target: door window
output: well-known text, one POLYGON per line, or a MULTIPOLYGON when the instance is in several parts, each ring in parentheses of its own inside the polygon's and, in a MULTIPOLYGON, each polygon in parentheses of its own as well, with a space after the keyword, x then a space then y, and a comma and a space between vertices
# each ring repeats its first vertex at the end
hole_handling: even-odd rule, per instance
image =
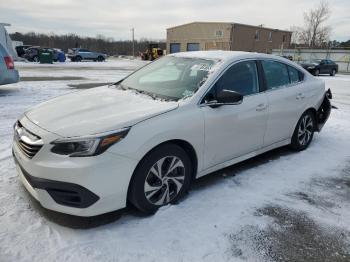
POLYGON ((256 62, 254 61, 245 61, 234 65, 225 72, 223 76, 219 79, 215 85, 216 92, 219 92, 224 89, 229 90, 236 91, 244 96, 254 94, 259 92, 258 76, 256 62))
POLYGON ((267 89, 275 89, 282 86, 290 84, 289 83, 289 76, 287 68, 288 67, 284 64, 279 62, 273 61, 262 61, 262 64, 266 82, 267 86, 267 89))

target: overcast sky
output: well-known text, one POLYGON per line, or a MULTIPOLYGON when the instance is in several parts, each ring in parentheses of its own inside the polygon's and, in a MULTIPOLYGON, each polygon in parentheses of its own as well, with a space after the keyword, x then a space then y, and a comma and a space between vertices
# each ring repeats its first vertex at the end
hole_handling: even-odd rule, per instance
MULTIPOLYGON (((303 26, 303 12, 317 5, 319 0, 209 0, 138 0, 58 0, 0 0, 0 22, 5 22, 13 24, 8 28, 8 32, 27 32, 31 31, 48 33, 53 32, 57 34, 72 33, 85 36, 95 36, 99 34, 116 39, 130 39, 131 35, 130 28, 135 27, 135 37, 138 39, 143 37, 155 39, 166 39, 166 28, 194 21, 215 21, 234 22, 255 25, 263 25, 269 27, 283 29, 288 29, 292 26, 303 26)), ((331 38, 342 41, 350 39, 350 0, 329 0, 332 11, 328 24, 333 28, 331 38)))

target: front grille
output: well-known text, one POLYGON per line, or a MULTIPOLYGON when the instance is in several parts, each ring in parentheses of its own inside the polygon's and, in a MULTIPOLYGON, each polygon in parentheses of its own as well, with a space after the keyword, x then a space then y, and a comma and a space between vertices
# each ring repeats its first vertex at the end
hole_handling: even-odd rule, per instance
POLYGON ((22 126, 20 122, 17 122, 15 126, 15 140, 18 147, 26 157, 30 158, 30 159, 34 157, 42 147, 43 145, 42 141, 40 137, 34 134, 22 126))
POLYGON ((42 145, 31 145, 20 140, 16 142, 18 143, 17 144, 20 149, 21 149, 22 153, 26 155, 29 158, 33 158, 40 149, 41 149, 42 145))

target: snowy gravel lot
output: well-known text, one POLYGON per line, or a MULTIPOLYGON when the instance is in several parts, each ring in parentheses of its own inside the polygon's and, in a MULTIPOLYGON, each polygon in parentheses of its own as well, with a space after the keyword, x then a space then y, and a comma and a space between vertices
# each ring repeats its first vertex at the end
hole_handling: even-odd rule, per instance
POLYGON ((153 216, 142 216, 132 208, 93 218, 78 218, 45 210, 30 197, 18 180, 11 152, 12 126, 18 116, 31 106, 55 96, 79 89, 117 81, 145 63, 141 61, 115 60, 102 63, 71 63, 48 65, 16 63, 23 81, 19 83, 0 87, 0 261, 210 261, 350 261, 350 76, 340 75, 335 77, 321 76, 334 94, 333 104, 339 108, 333 111, 329 120, 321 133, 315 135, 313 143, 306 151, 295 153, 286 148, 281 148, 215 173, 196 181, 190 193, 185 200, 176 205, 163 207, 153 216))

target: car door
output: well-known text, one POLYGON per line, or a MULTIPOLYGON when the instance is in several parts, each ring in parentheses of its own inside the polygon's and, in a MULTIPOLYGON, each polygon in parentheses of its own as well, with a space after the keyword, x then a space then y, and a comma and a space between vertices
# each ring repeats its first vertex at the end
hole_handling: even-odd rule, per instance
POLYGON ((267 119, 267 101, 266 94, 260 92, 260 83, 258 75, 258 69, 256 61, 250 60, 237 63, 228 68, 205 96, 201 105, 201 110, 203 111, 205 122, 205 149, 204 147, 205 168, 209 168, 216 165, 240 156, 254 151, 262 147, 267 119), (210 106, 210 103, 221 90, 230 90, 238 92, 243 95, 243 100, 241 104, 232 105, 210 106))
POLYGON ((265 60, 261 62, 266 85, 266 91, 269 107, 268 118, 266 132, 264 139, 264 146, 268 146, 289 139, 294 130, 295 125, 303 112, 306 94, 302 83, 303 73, 293 67, 277 61, 271 60, 265 60))
POLYGON ((329 73, 329 66, 327 60, 321 60, 320 65, 320 72, 321 74, 325 74, 329 73))
POLYGON ((80 56, 84 59, 88 59, 87 60, 92 58, 92 55, 90 51, 86 49, 80 49, 79 52, 80 56))

